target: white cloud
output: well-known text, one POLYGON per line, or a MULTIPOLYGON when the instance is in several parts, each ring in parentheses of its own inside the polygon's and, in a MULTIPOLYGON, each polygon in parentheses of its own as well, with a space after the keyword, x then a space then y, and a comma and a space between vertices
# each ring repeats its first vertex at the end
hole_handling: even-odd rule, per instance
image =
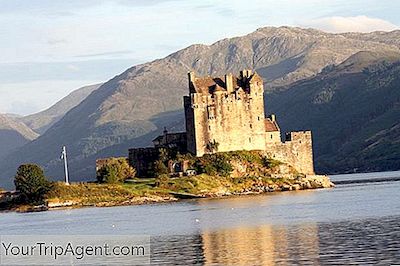
POLYGON ((77 66, 72 64, 68 64, 66 67, 68 71, 69 70, 75 72, 81 71, 79 70, 81 69, 77 66))
POLYGON ((346 32, 361 32, 384 31, 390 31, 400 29, 400 27, 385 20, 377 18, 373 18, 366 16, 358 16, 348 17, 335 16, 331 17, 326 17, 312 20, 304 23, 299 23, 303 26, 317 28, 329 32, 337 33, 346 32))

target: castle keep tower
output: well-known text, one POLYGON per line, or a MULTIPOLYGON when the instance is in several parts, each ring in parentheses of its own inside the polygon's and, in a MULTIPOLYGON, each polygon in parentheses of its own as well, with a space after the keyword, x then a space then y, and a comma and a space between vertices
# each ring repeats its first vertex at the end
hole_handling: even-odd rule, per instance
POLYGON ((212 152, 220 152, 240 150, 265 150, 266 140, 266 122, 264 117, 263 82, 260 76, 250 70, 242 70, 239 77, 228 74, 222 78, 202 77, 196 77, 193 72, 189 72, 189 96, 184 96, 184 104, 186 121, 187 139, 187 150, 197 156, 212 152))

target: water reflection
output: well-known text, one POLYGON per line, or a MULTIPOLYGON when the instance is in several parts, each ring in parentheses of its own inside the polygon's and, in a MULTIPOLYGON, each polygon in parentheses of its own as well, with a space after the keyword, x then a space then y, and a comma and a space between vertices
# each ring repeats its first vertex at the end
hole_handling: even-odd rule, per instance
POLYGON ((153 251, 152 258, 152 263, 158 265, 169 265, 173 264, 182 265, 347 265, 351 264, 364 265, 368 264, 381 265, 400 263, 400 217, 385 217, 385 218, 322 224, 312 223, 299 225, 281 226, 266 225, 254 227, 238 227, 213 231, 205 231, 196 235, 184 236, 154 237, 152 244, 153 251))
POLYGON ((202 234, 203 245, 205 261, 205 265, 215 265, 219 264, 228 265, 273 265, 282 262, 312 262, 318 259, 319 250, 318 249, 318 226, 310 224, 293 228, 284 227, 262 226, 254 228, 237 228, 215 232, 206 232, 202 234))

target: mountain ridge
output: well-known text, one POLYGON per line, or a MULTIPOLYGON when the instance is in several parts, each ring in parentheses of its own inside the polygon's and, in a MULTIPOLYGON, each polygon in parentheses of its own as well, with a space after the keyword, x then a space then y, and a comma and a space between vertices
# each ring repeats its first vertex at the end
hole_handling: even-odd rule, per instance
POLYGON ((0 159, 4 157, 11 152, 16 149, 37 138, 39 135, 24 124, 20 122, 14 117, 14 118, 8 115, 0 114, 0 159))
POLYGON ((99 87, 100 87, 101 83, 100 84, 88 85, 75 90, 47 109, 37 113, 26 116, 20 117, 17 119, 22 122, 32 129, 40 134, 42 134, 55 123, 59 120, 71 109, 77 105, 85 99, 88 95, 99 87))

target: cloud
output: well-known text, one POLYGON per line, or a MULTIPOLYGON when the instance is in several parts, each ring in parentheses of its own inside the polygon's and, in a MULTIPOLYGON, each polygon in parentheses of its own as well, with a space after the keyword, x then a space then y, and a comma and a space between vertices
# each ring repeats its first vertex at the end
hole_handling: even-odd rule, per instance
POLYGON ((66 66, 67 70, 73 71, 76 72, 80 71, 80 68, 78 66, 71 64, 70 64, 66 66))
POLYGON ((114 56, 127 55, 132 54, 132 51, 126 50, 123 50, 119 51, 104 52, 100 53, 93 53, 87 54, 77 55, 74 57, 97 57, 110 56, 114 56))
POLYGON ((302 26, 315 28, 323 30, 329 32, 337 33, 346 32, 361 32, 384 31, 390 31, 400 29, 400 27, 385 20, 377 18, 373 18, 366 16, 358 16, 348 17, 335 16, 331 17, 327 17, 311 20, 308 22, 300 23, 302 26))

